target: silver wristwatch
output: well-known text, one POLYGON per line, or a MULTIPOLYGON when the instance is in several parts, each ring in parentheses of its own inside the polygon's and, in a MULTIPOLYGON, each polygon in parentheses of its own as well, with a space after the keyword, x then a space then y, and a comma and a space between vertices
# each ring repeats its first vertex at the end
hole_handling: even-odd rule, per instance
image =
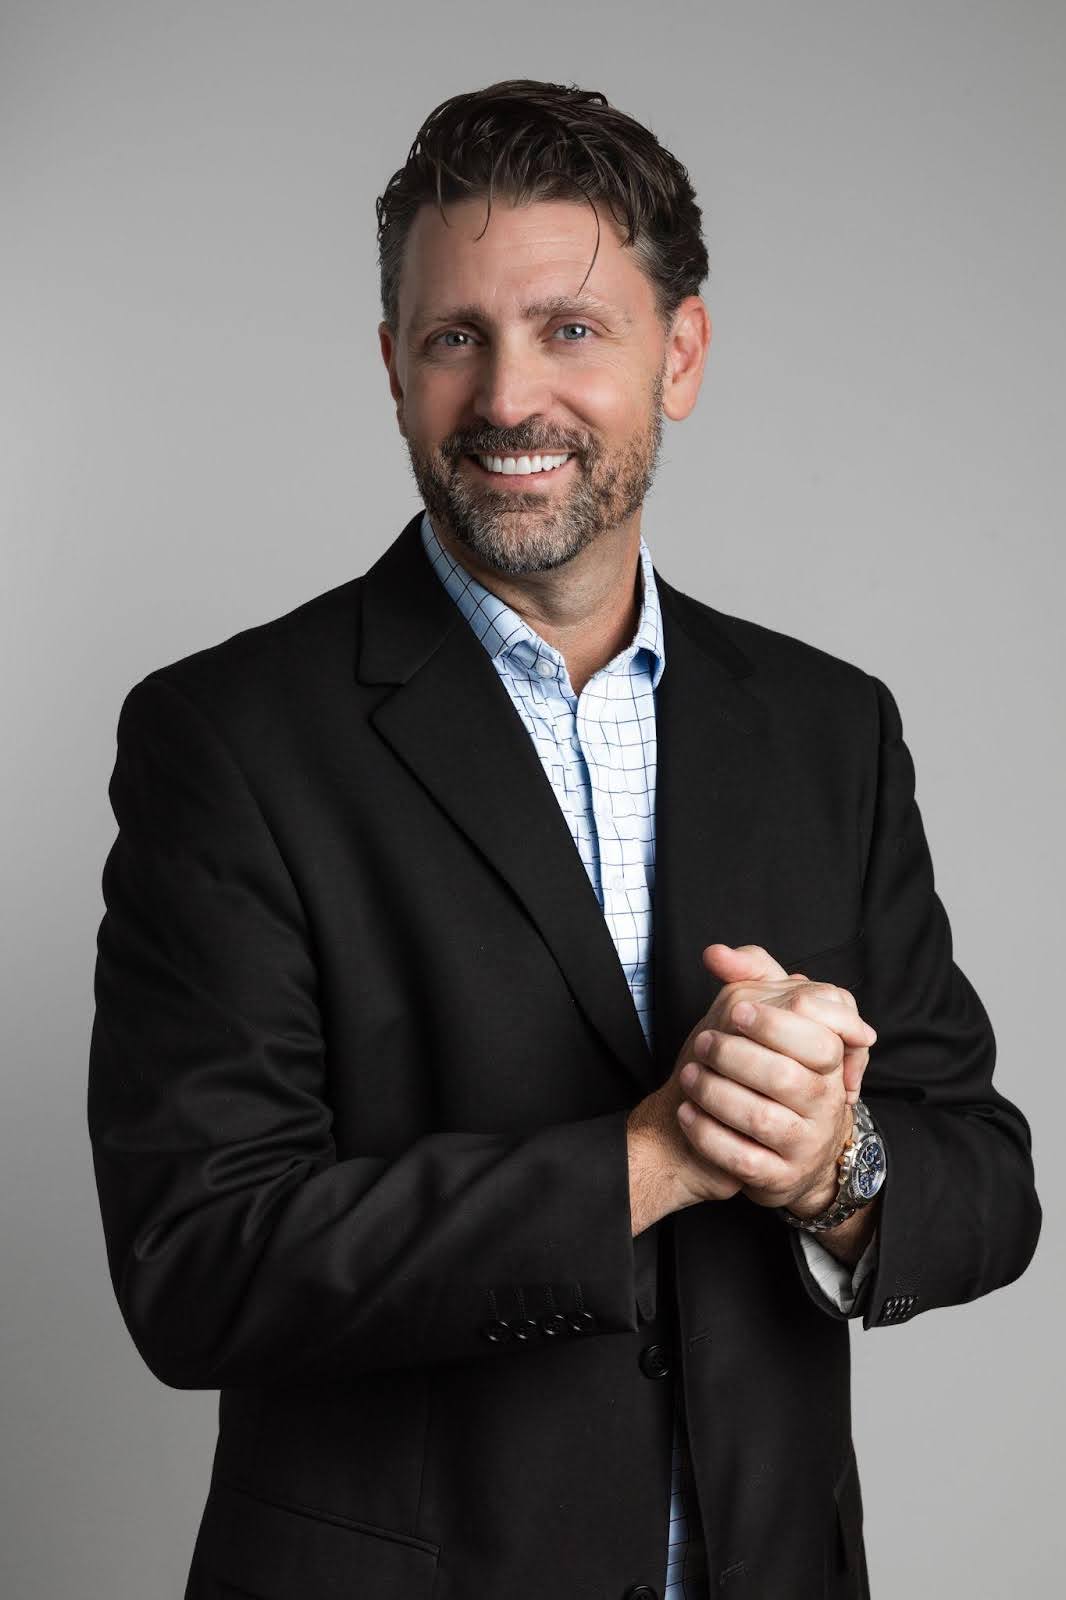
POLYGON ((816 1217, 802 1220, 786 1208, 778 1208, 778 1213, 787 1224, 808 1232, 817 1233, 834 1227, 871 1202, 880 1190, 887 1175, 887 1161, 884 1143, 864 1102, 859 1098, 852 1107, 853 1121, 852 1135, 838 1159, 840 1179, 836 1197, 829 1207, 816 1217))

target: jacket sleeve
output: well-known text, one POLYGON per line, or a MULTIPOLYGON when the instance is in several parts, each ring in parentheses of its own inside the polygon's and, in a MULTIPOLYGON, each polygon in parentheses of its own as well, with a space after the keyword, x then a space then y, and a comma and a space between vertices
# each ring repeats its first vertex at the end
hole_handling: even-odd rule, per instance
POLYGON ((634 1329, 655 1312, 657 1229, 631 1238, 625 1110, 540 1130, 522 1139, 450 1131, 427 1134, 402 1151, 337 1157, 331 1131, 327 1073, 374 1070, 374 1063, 326 1061, 311 932, 296 888, 256 799, 225 743, 181 690, 157 675, 134 687, 122 707, 110 796, 119 831, 105 864, 88 1087, 88 1122, 111 1277, 125 1322, 143 1359, 163 1382, 182 1389, 339 1380, 374 1370, 474 1358, 505 1359, 531 1344, 634 1329), (558 1312, 554 1327, 525 1344, 497 1325, 544 1313, 545 1298, 558 1312))
POLYGON ((973 1300, 1015 1280, 1031 1262, 1043 1216, 1034 1184, 1030 1131, 1023 1114, 992 1085, 996 1045, 989 1018, 973 987, 954 961, 950 924, 934 885, 933 867, 915 795, 915 775, 895 699, 883 683, 873 677, 880 726, 875 799, 866 856, 863 893, 864 981, 855 993, 862 1015, 877 1031, 861 1093, 886 1143, 887 1173, 881 1194, 876 1268, 848 1313, 830 1306, 816 1285, 793 1229, 793 1251, 807 1290, 828 1316, 863 1318, 864 1328, 902 1322, 924 1311, 973 1300))

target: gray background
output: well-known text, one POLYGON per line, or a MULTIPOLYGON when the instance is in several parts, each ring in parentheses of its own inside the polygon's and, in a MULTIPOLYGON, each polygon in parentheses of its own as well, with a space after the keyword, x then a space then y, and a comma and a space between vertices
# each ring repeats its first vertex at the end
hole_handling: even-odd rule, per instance
POLYGON ((647 122, 688 166, 704 207, 715 337, 697 412, 672 426, 643 527, 662 574, 713 605, 798 635, 879 675, 898 696, 955 955, 989 1008, 999 1043, 998 1085, 1030 1117, 1046 1226, 1032 1268, 1006 1291, 875 1334, 853 1329, 855 1420, 875 1596, 993 1597, 1061 1579, 1064 1545, 1057 1445, 1062 1182, 1051 1134, 1062 1105, 1062 585, 1064 8, 1055 1, 620 5, 576 15, 570 4, 420 6, 31 3, 4 6, 0 38, 0 150, 3 228, 3 570, 4 1110, 0 1122, 3 1263, 0 1591, 11 1600, 179 1597, 208 1481, 217 1396, 166 1390, 141 1364, 122 1325, 108 1279, 84 1117, 100 870, 115 830, 106 795, 121 697, 146 671, 274 615, 366 569, 418 506, 380 360, 373 203, 429 110, 445 96, 514 74, 581 83, 647 122))

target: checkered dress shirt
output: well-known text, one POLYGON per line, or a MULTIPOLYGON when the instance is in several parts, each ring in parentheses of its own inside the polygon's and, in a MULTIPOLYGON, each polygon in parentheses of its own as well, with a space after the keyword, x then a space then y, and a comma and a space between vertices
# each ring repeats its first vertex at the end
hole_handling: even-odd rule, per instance
MULTIPOLYGON (((650 552, 642 537, 640 543, 643 596, 639 624, 629 645, 590 678, 578 697, 573 691, 564 659, 503 602, 456 563, 437 538, 427 512, 421 521, 422 544, 437 576, 488 653, 538 753, 607 921, 647 1041, 652 1043, 649 984, 655 856, 656 727, 654 694, 665 666, 661 617, 650 552)), ((665 1600, 709 1600, 705 1550, 688 1445, 680 1376, 674 1380, 675 1415, 665 1600)), ((799 1234, 813 1273, 834 1304, 848 1311, 860 1282, 810 1235, 799 1234)), ((860 1266, 864 1278, 873 1263, 869 1249, 860 1266)))

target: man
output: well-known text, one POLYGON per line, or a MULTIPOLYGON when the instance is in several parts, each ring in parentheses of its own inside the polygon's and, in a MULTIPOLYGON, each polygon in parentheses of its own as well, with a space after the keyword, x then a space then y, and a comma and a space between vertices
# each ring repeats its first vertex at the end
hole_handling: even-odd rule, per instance
POLYGON ((397 417, 424 506, 365 575, 277 620, 149 675, 125 700, 111 794, 120 830, 105 870, 88 1111, 111 1271, 124 1316, 143 1358, 168 1385, 221 1390, 219 1441, 186 1600, 233 1594, 300 1600, 343 1593, 385 1600, 715 1595, 777 1600, 868 1595, 858 1470, 850 1434, 849 1319, 880 1327, 990 1292, 1024 1271, 1040 1233, 1027 1122, 991 1085, 995 1043, 983 1006, 952 958, 895 701, 881 681, 817 649, 684 596, 655 570, 640 525, 663 427, 694 409, 710 340, 700 214, 683 168, 648 132, 594 94, 520 79, 443 103, 378 203, 384 317, 379 334, 397 417))

